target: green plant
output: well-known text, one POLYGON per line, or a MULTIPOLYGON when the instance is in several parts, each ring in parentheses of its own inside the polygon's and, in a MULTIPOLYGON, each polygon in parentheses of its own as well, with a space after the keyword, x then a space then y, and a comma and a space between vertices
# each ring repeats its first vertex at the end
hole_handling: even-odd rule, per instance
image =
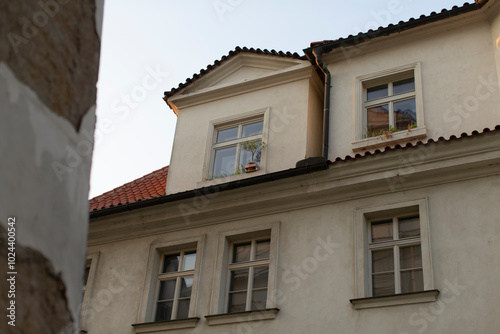
POLYGON ((252 140, 241 143, 241 148, 251 153, 251 162, 255 161, 254 160, 254 157, 257 152, 262 151, 265 147, 266 145, 267 144, 259 139, 255 139, 253 140, 252 140))

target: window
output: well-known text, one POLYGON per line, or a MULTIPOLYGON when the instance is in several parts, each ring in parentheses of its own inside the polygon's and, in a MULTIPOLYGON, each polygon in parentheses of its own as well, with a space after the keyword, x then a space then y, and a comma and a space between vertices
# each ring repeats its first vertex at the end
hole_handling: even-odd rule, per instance
POLYGON ((422 260, 420 240, 420 222, 418 213, 408 216, 398 216, 382 220, 377 220, 370 222, 370 239, 369 248, 371 260, 371 274, 372 296, 380 296, 421 291, 423 290, 423 275, 422 260))
POLYGON ((245 230, 221 233, 219 239, 219 249, 215 274, 211 308, 211 315, 205 316, 210 326, 241 321, 241 312, 248 312, 247 321, 259 321, 269 319, 274 319, 277 312, 276 304, 276 287, 279 223, 277 222, 245 230), (256 311, 259 316, 252 317, 256 311))
POLYGON ((356 299, 350 300, 357 308, 364 308, 431 301, 435 300, 436 292, 433 288, 433 280, 429 238, 429 224, 427 210, 427 199, 418 200, 381 206, 374 208, 367 208, 356 210, 356 289, 355 293, 356 299))
POLYGON ((229 266, 229 276, 228 309, 228 313, 266 309, 267 292, 269 271, 270 238, 259 239, 255 239, 231 244, 231 263, 229 266))
POLYGON ((420 62, 363 76, 356 78, 356 99, 353 150, 373 148, 380 145, 385 145, 389 142, 424 137, 426 133, 424 122, 420 67, 420 62))
POLYGON ((412 72, 406 72, 408 78, 392 81, 382 84, 378 84, 366 85, 366 96, 364 106, 366 120, 365 137, 371 137, 394 131, 400 131, 410 129, 417 126, 415 94, 415 80, 412 72))
POLYGON ((138 317, 139 323, 132 325, 136 333, 152 333, 183 328, 194 328, 199 320, 196 316, 198 286, 203 248, 205 236, 175 241, 155 243, 150 246, 150 251, 146 274, 145 286, 138 317))
MULTIPOLYGON (((241 144, 248 141, 256 141, 262 143, 263 127, 263 118, 251 119, 237 123, 227 124, 216 128, 215 142, 213 145, 213 166, 211 174, 213 179, 237 174, 244 173, 244 168, 247 163, 251 161, 252 157, 251 153, 243 149, 241 144)), ((259 149, 254 156, 254 162, 260 165, 261 159, 261 152, 259 149)))
POLYGON ((96 270, 100 253, 93 253, 88 255, 85 263, 83 279, 82 294, 82 298, 81 313, 80 315, 82 327, 83 328, 87 327, 89 319, 87 319, 91 317, 92 312, 87 313, 87 307, 91 298, 93 284, 96 273, 96 270))
POLYGON ((155 321, 164 321, 188 318, 193 283, 196 258, 196 250, 183 251, 171 254, 164 254, 161 261, 160 272, 158 276, 158 296, 156 304, 155 321))

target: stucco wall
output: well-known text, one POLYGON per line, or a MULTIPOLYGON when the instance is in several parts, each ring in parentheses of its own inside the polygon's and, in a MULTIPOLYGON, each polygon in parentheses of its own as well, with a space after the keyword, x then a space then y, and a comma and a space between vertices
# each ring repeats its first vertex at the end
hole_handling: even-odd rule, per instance
MULTIPOLYGON (((494 264, 500 248, 500 210, 495 200, 500 197, 500 177, 494 176, 400 192, 387 193, 378 196, 268 215, 260 215, 247 219, 235 220, 225 223, 93 246, 88 251, 101 253, 92 295, 95 313, 88 326, 89 333, 134 333, 131 324, 136 322, 145 279, 150 243, 172 241, 206 234, 196 314, 201 319, 195 328, 183 331, 191 333, 304 333, 309 332, 322 333, 331 332, 333 328, 340 333, 472 333, 497 334, 500 323, 494 308, 500 296, 494 287, 500 272, 494 264), (432 257, 435 287, 442 292, 437 302, 361 310, 354 310, 348 300, 354 297, 354 244, 353 213, 357 208, 423 198, 428 197, 432 257), (281 309, 274 320, 214 326, 208 326, 203 316, 209 314, 211 291, 220 232, 235 231, 275 221, 281 221, 279 241, 277 306, 281 309), (324 247, 325 243, 330 244, 331 253, 324 247)), ((232 195, 221 193, 223 197, 232 195)))
MULTIPOLYGON (((2 41, 0 49, 0 106, 2 139, 0 143, 1 158, 0 216, 2 255, 0 261, 2 268, 7 271, 6 234, 9 218, 15 218, 16 238, 16 292, 15 296, 16 314, 15 327, 8 325, 5 316, 0 325, 1 333, 36 333, 42 329, 47 333, 70 333, 79 331, 79 308, 81 303, 83 270, 85 259, 88 216, 88 199, 90 167, 95 119, 95 102, 103 5, 103 0, 74 2, 60 1, 5 3, 1 5, 2 41)), ((4 279, 1 285, 0 307, 4 310, 13 299, 7 299, 7 285, 4 279)))

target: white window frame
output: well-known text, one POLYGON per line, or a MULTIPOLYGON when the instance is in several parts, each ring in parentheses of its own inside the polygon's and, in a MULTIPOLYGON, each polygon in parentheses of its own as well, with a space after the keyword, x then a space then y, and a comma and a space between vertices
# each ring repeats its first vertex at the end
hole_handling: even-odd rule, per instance
MULTIPOLYGON (((413 63, 357 77, 355 80, 355 97, 354 120, 352 147, 353 151, 366 150, 406 140, 411 140, 425 137, 427 133, 425 125, 423 103, 422 79, 421 74, 421 62, 413 63), (366 108, 371 106, 383 104, 390 104, 390 109, 389 114, 390 124, 394 126, 394 116, 391 103, 415 97, 416 109, 417 127, 408 131, 400 131, 394 132, 387 136, 382 135, 378 136, 365 138, 367 122, 366 108), (412 77, 411 71, 413 75, 415 86, 414 91, 404 93, 366 102, 367 96, 367 88, 373 87, 384 84, 391 84, 396 81, 412 77)), ((393 91, 389 88, 389 92, 393 91)))
MULTIPOLYGON (((355 299, 351 300, 356 309, 426 302, 435 301, 437 294, 434 285, 433 273, 431 255, 430 234, 430 230, 428 210, 428 198, 414 200, 401 202, 378 206, 373 206, 356 209, 354 214, 355 256, 355 299), (370 232, 371 221, 389 217, 405 216, 414 213, 418 213, 420 221, 420 240, 422 259, 424 286, 424 291, 418 292, 376 297, 372 297, 372 286, 371 277, 372 273, 371 262, 371 253, 369 245, 371 239, 370 232)), ((407 241, 413 243, 418 242, 415 240, 407 241)))
POLYGON ((80 315, 82 329, 86 328, 87 324, 86 325, 87 310, 89 302, 91 298, 98 262, 100 255, 100 251, 95 253, 91 253, 87 255, 85 267, 90 267, 89 273, 86 284, 82 287, 83 297, 80 315))
MULTIPOLYGON (((193 238, 155 243, 151 244, 146 272, 143 296, 142 295, 137 321, 133 326, 136 333, 152 333, 182 328, 193 328, 200 319, 196 317, 197 311, 198 292, 205 239, 205 235, 193 238), (160 281, 174 276, 177 277, 177 281, 181 278, 187 276, 193 276, 193 281, 188 318, 165 321, 155 321, 156 310, 160 281), (184 271, 162 274, 160 270, 164 256, 170 254, 192 251, 196 249, 196 260, 194 270, 184 271)), ((178 290, 180 285, 176 283, 176 296, 178 296, 178 290)))
MULTIPOLYGON (((242 113, 232 116, 214 120, 209 123, 209 127, 205 157, 205 161, 202 174, 204 179, 201 181, 212 180, 214 177, 213 172, 215 153, 215 149, 218 149, 231 146, 255 139, 261 139, 263 143, 268 144, 268 130, 270 107, 260 109, 242 113), (263 121, 263 129, 262 134, 236 139, 220 143, 216 143, 217 137, 217 131, 236 126, 239 126, 239 132, 238 134, 240 137, 242 125, 249 124, 258 121, 263 121)), ((250 174, 253 176, 259 175, 265 173, 266 165, 266 150, 263 150, 261 154, 261 160, 259 164, 259 171, 250 174)), ((235 168, 237 168, 236 161, 239 157, 240 149, 240 145, 237 145, 237 150, 235 160, 235 168)), ((231 175, 230 178, 242 176, 240 175, 231 175)))
MULTIPOLYGON (((240 313, 227 313, 228 305, 228 300, 230 269, 235 268, 240 264, 231 264, 232 250, 234 243, 238 243, 254 239, 258 240, 265 239, 266 237, 270 239, 270 253, 268 262, 269 268, 266 307, 264 310, 245 311, 248 315, 245 319, 247 321, 259 321, 263 320, 274 319, 278 310, 276 305, 277 293, 277 271, 280 222, 273 222, 242 230, 223 232, 219 234, 219 243, 216 266, 213 281, 212 295, 210 309, 210 315, 206 316, 209 325, 214 325, 241 322, 240 313), (260 315, 252 318, 253 313, 260 315)), ((257 266, 263 264, 264 262, 259 260, 251 264, 257 266)))

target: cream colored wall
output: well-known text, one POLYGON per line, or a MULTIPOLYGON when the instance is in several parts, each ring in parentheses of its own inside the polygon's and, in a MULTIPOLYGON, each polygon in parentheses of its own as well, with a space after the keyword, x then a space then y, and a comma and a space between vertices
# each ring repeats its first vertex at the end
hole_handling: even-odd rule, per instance
MULTIPOLYGON (((309 79, 300 80, 276 86, 210 102, 183 109, 179 111, 166 191, 170 194, 202 187, 201 183, 206 176, 203 172, 207 147, 208 134, 210 121, 254 111, 263 108, 270 107, 270 111, 267 145, 264 152, 266 156, 266 172, 273 172, 295 167, 295 163, 306 157, 306 130, 308 107, 309 79)), ((231 181, 230 177, 225 181, 231 181)))
POLYGON ((412 31, 388 37, 381 37, 377 42, 381 46, 376 49, 369 45, 361 44, 353 49, 343 51, 345 55, 351 55, 329 63, 328 67, 332 75, 329 158, 332 159, 354 154, 351 147, 353 135, 354 109, 354 86, 356 77, 416 62, 421 62, 424 118, 427 129, 427 139, 459 135, 463 132, 471 132, 500 124, 498 79, 493 46, 491 28, 487 19, 479 22, 456 26, 443 27, 439 30, 421 28, 420 33, 412 31))
MULTIPOLYGON (((307 139, 306 158, 322 156, 323 154, 323 124, 324 104, 323 92, 316 90, 312 79, 309 88, 309 108, 307 118, 307 139)), ((323 87, 317 87, 320 89, 323 87)))
POLYGON ((496 69, 497 77, 500 77, 500 9, 498 4, 497 7, 492 13, 490 18, 491 30, 491 35, 493 46, 493 51, 495 59, 496 65, 496 69))
MULTIPOLYGON (((101 253, 92 295, 96 311, 89 324, 89 333, 99 334, 134 333, 131 324, 136 322, 146 271, 150 243, 172 241, 205 234, 206 240, 203 258, 196 315, 202 319, 195 328, 175 331, 179 333, 327 333, 334 329, 340 333, 471 333, 496 334, 500 325, 496 310, 500 294, 495 287, 500 273, 500 269, 494 265, 500 252, 500 209, 496 202, 500 195, 500 176, 495 176, 401 192, 389 192, 376 196, 263 216, 256 210, 256 216, 226 223, 177 231, 90 247, 88 251, 101 253), (441 291, 438 302, 361 310, 354 310, 349 301, 354 295, 354 247, 353 220, 354 210, 361 207, 423 198, 428 196, 431 244, 435 287, 441 291), (204 317, 209 311, 211 291, 219 232, 242 229, 280 220, 278 287, 277 305, 280 310, 275 320, 234 324, 208 327, 204 317), (321 247, 322 241, 332 243, 332 255, 321 247), (454 292, 449 287, 450 283, 461 286, 454 292)), ((230 192, 218 195, 231 197, 230 192)))

